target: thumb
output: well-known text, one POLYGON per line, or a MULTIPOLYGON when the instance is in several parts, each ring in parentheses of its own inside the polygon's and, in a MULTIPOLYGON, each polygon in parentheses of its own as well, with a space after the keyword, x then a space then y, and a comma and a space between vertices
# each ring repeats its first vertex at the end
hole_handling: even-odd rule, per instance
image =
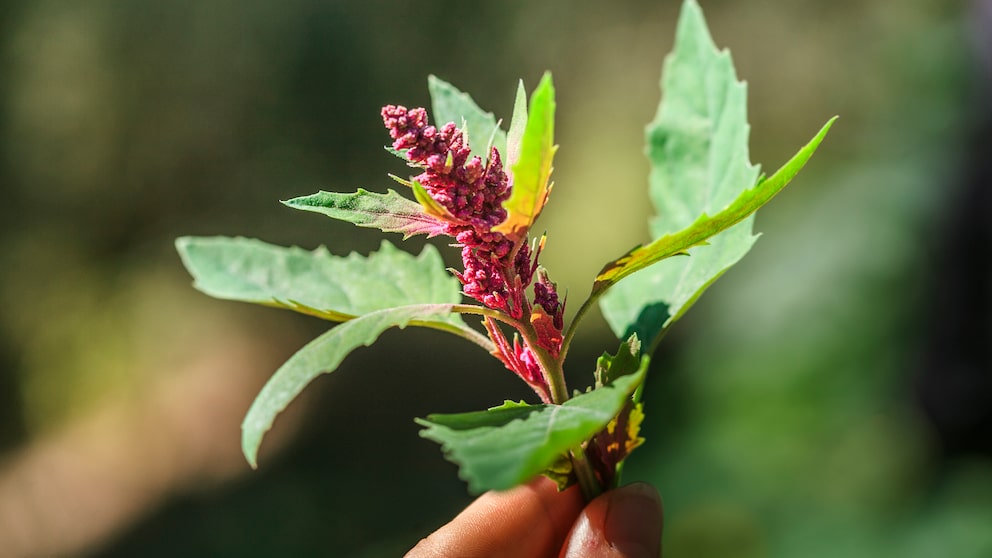
POLYGON ((576 521, 562 550, 561 558, 658 558, 661 554, 662 509, 660 496, 654 487, 645 483, 635 483, 603 494, 587 505, 576 521))

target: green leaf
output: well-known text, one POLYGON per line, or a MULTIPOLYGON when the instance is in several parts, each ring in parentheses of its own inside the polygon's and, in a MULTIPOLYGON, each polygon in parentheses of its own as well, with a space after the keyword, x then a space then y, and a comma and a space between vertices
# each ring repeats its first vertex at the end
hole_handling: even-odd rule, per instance
POLYGON ((597 387, 611 383, 620 377, 635 373, 645 365, 640 357, 641 347, 640 342, 636 335, 631 335, 629 339, 621 344, 615 356, 605 352, 597 361, 597 367, 594 373, 596 380, 597 387))
POLYGON ((527 124, 528 117, 527 112, 527 101, 525 88, 522 80, 519 80, 513 111, 507 134, 507 152, 503 155, 505 159, 504 164, 507 168, 512 168, 520 158, 521 143, 527 124))
POLYGON ((603 291, 625 277, 631 276, 610 291, 600 300, 604 315, 616 334, 622 337, 633 333, 651 340, 685 313, 706 288, 744 255, 757 237, 750 234, 751 222, 748 217, 785 187, 806 163, 837 117, 830 120, 811 141, 771 177, 745 192, 730 206, 712 217, 703 214, 690 226, 679 232, 662 236, 647 246, 637 248, 603 268, 594 283, 593 292, 603 291), (687 254, 688 258, 665 259, 673 256, 687 254), (634 273, 649 266, 645 271, 634 273))
POLYGON ((729 206, 712 217, 704 213, 688 227, 675 233, 665 235, 646 246, 636 248, 624 256, 606 265, 597 277, 597 288, 601 289, 643 268, 675 255, 686 255, 689 248, 706 244, 707 239, 730 228, 744 220, 765 204, 788 184, 809 159, 837 117, 830 120, 810 142, 805 146, 785 165, 770 178, 762 181, 753 188, 746 190, 729 206))
POLYGON ((604 428, 619 412, 643 379, 646 370, 645 366, 635 373, 619 378, 613 384, 579 395, 560 405, 505 405, 486 411, 460 414, 432 415, 416 421, 426 427, 420 434, 424 437, 440 443, 447 458, 460 466, 460 477, 468 482, 470 491, 477 493, 490 489, 501 490, 512 488, 547 470, 552 470, 562 454, 577 447, 604 428))
POLYGON ((517 241, 525 236, 530 227, 540 214, 546 202, 551 189, 549 182, 552 169, 552 163, 557 147, 554 143, 555 92, 550 73, 545 73, 541 81, 531 97, 529 112, 520 145, 520 157, 511 167, 513 184, 511 196, 502 204, 508 213, 507 219, 493 229, 517 241))
POLYGON ((500 129, 493 114, 480 108, 469 95, 431 74, 428 78, 428 87, 432 102, 432 112, 435 124, 439 127, 448 122, 453 122, 461 128, 463 122, 467 130, 471 155, 480 157, 484 163, 489 158, 489 146, 496 147, 502 156, 506 154, 506 133, 500 129))
MULTIPOLYGON (((379 251, 366 257, 353 253, 346 257, 333 256, 323 246, 311 252, 296 247, 284 248, 253 239, 217 237, 182 237, 175 242, 186 267, 195 279, 194 287, 216 298, 288 308, 335 321, 342 321, 382 309, 413 304, 456 303, 461 301, 460 284, 446 272, 442 259, 434 247, 428 244, 417 258, 383 241, 379 251)), ((458 315, 452 314, 439 319, 446 323, 466 327, 458 315)))
POLYGON ((388 190, 386 194, 372 193, 360 188, 357 192, 349 194, 323 191, 310 195, 291 199, 282 203, 291 208, 319 213, 335 219, 349 222, 361 227, 374 228, 387 232, 395 232, 402 233, 404 239, 417 234, 426 234, 428 238, 445 234, 445 224, 435 217, 426 213, 419 203, 402 196, 393 190, 388 190))
POLYGON ((390 146, 384 146, 385 150, 394 156, 404 161, 409 166, 411 166, 409 161, 407 158, 406 153, 409 149, 399 150, 395 149, 390 146))
POLYGON ((442 321, 451 313, 452 304, 424 304, 378 310, 338 325, 306 345, 277 370, 263 388, 251 406, 242 424, 242 451, 253 468, 257 466, 257 454, 264 435, 271 427, 277 415, 285 409, 306 386, 320 374, 333 372, 350 352, 361 346, 369 346, 387 329, 394 327, 402 328, 417 322, 442 321))
POLYGON ((729 52, 716 49, 696 1, 687 0, 679 20, 674 50, 665 61, 662 84, 663 98, 654 121, 647 127, 647 152, 650 163, 650 196, 657 213, 650 226, 654 241, 606 265, 597 277, 593 287, 594 296, 609 289, 600 301, 603 313, 614 332, 622 338, 636 332, 641 339, 650 342, 686 312, 707 287, 747 253, 758 237, 752 234, 753 213, 786 186, 813 153, 833 123, 832 118, 798 154, 769 179, 758 182, 759 169, 748 161, 748 125, 746 115, 746 85, 737 80, 729 52))
POLYGON ((411 185, 415 198, 425 213, 438 219, 450 222, 454 222, 458 220, 443 206, 431 196, 420 182, 413 180, 411 185))

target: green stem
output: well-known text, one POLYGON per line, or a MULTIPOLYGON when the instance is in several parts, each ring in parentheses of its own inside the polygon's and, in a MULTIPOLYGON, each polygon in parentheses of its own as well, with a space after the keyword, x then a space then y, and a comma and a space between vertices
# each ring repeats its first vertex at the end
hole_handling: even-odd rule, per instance
POLYGON ((549 386, 553 403, 560 405, 569 399, 568 391, 564 378, 564 374, 560 359, 555 359, 543 348, 539 345, 536 331, 531 323, 520 323, 519 331, 540 363, 545 379, 549 386))
MULTIPOLYGON (((553 358, 547 351, 538 344, 537 333, 530 321, 517 320, 499 311, 475 305, 455 305, 452 310, 460 313, 480 315, 504 322, 517 330, 536 356, 551 392, 552 403, 559 405, 565 403, 569 398, 562 365, 566 344, 558 359, 553 358)), ((569 456, 581 490, 586 501, 590 501, 602 493, 603 489, 582 447, 570 451, 569 456)), ((574 335, 574 325, 595 299, 591 297, 583 306, 572 323, 570 330, 574 335)))
POLYGON ((599 291, 594 290, 584 302, 570 323, 564 334, 562 348, 559 359, 563 363, 566 356, 577 329, 578 325, 588 311, 603 293, 606 289, 599 291))
POLYGON ((575 474, 586 502, 589 502, 601 494, 603 490, 586 456, 584 449, 580 447, 570 451, 570 456, 575 474))
POLYGON ((451 333, 476 344, 488 352, 492 353, 495 349, 494 345, 488 338, 477 331, 468 327, 462 327, 457 325, 433 321, 428 321, 412 320, 409 325, 428 328, 451 333))
POLYGON ((512 326, 518 330, 521 326, 521 322, 500 311, 481 306, 469 304, 454 304, 452 307, 452 312, 466 314, 486 316, 505 323, 512 326))
POLYGON ((538 344, 536 331, 530 321, 517 320, 500 311, 475 305, 458 304, 452 307, 453 312, 486 316, 510 325, 519 332, 538 359, 543 374, 551 392, 552 402, 560 405, 569 399, 568 393, 560 358, 556 360, 544 349, 538 344))

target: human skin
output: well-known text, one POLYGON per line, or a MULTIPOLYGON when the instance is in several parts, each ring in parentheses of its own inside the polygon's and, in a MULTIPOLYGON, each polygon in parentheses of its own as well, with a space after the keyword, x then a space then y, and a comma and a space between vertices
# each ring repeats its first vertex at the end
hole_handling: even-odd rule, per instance
POLYGON ((586 505, 577 486, 559 493, 554 483, 546 478, 540 477, 529 483, 506 492, 489 492, 478 498, 450 522, 424 539, 407 554, 407 558, 463 557, 568 558, 656 558, 661 556, 662 507, 658 492, 649 484, 637 483, 606 492, 586 505))

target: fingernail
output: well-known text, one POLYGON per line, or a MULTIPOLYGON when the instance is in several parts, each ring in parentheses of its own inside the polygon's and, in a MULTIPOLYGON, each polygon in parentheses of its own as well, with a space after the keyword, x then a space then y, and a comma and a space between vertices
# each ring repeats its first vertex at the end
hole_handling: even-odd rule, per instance
POLYGON ((657 558, 660 554, 660 546, 662 523, 662 508, 659 494, 653 486, 645 483, 635 483, 615 490, 611 493, 604 523, 604 536, 608 542, 624 556, 630 558, 657 558))

